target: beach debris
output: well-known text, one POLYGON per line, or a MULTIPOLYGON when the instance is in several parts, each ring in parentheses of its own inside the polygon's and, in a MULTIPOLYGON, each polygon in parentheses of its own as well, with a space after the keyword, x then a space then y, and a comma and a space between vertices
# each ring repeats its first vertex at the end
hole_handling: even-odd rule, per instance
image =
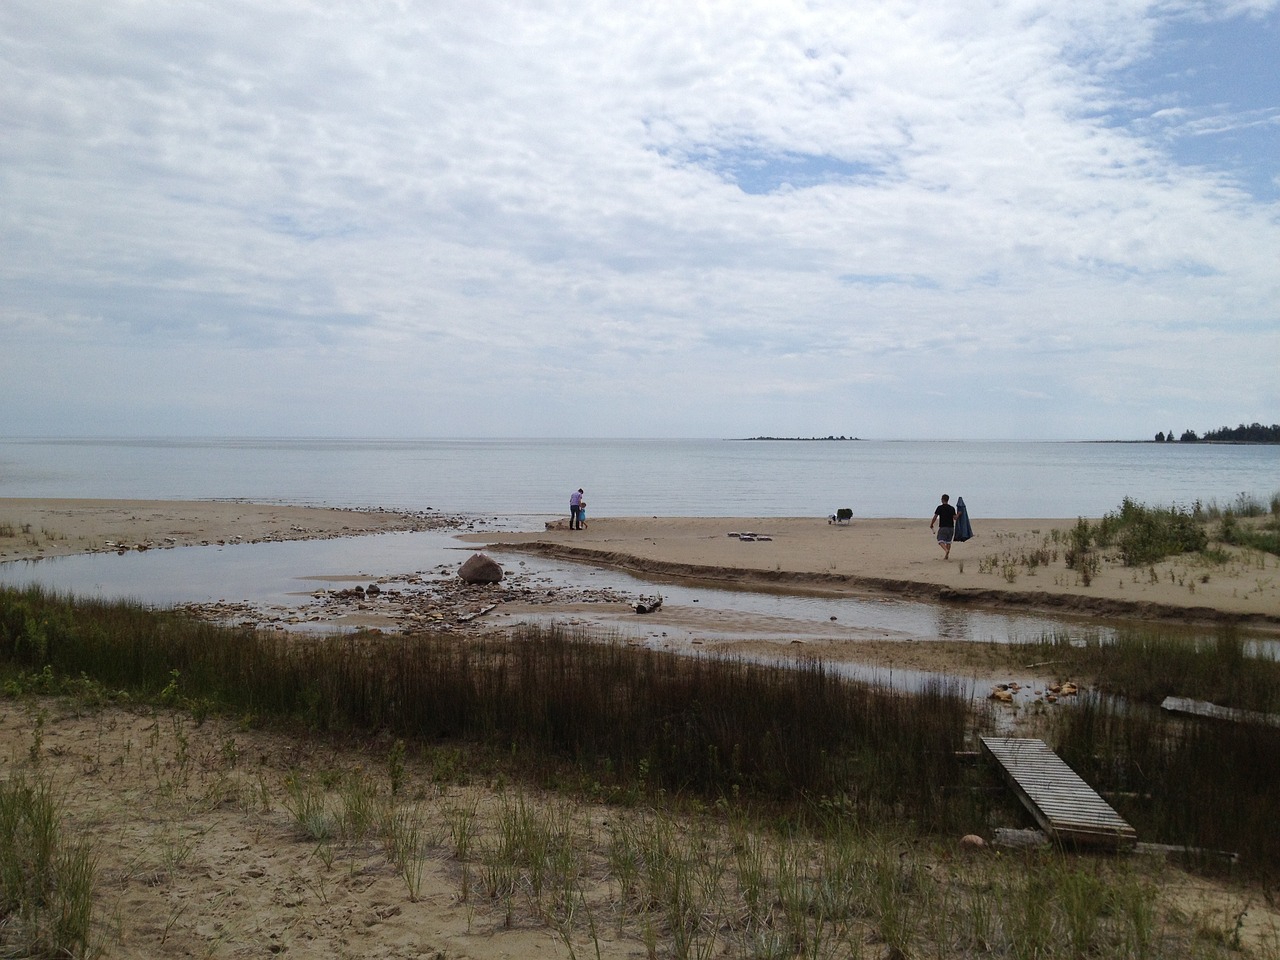
POLYGON ((459 567, 458 576, 465 582, 469 584, 490 584, 500 582, 503 578, 503 569, 499 563, 483 553, 475 553, 459 567))
POLYGON ((663 597, 659 594, 654 600, 649 601, 642 598, 634 604, 634 609, 637 614, 646 614, 654 612, 660 609, 663 604, 663 597))
POLYGON ((486 614, 497 608, 498 603, 491 603, 474 611, 460 615, 456 618, 458 623, 466 623, 486 614))
POLYGON ((1050 843, 1048 836, 1042 831, 1038 829, 996 828, 994 832, 993 845, 997 847, 1020 849, 1047 847, 1050 843))
POLYGON ((1225 707, 1209 702, 1174 696, 1168 696, 1161 702, 1161 708, 1167 711, 1236 722, 1276 726, 1280 726, 1280 714, 1225 707))

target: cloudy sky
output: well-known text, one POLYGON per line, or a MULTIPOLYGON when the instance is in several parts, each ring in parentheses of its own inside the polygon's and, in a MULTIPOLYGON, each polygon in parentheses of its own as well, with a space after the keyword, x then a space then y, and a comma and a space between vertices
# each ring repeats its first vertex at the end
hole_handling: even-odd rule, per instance
POLYGON ((324 3, 301 0, 3 0, 0 28, 0 435, 211 435, 434 437, 714 437, 847 434, 873 438, 1136 438, 1280 417, 1280 0, 1142 0, 598 2, 453 0, 324 3))

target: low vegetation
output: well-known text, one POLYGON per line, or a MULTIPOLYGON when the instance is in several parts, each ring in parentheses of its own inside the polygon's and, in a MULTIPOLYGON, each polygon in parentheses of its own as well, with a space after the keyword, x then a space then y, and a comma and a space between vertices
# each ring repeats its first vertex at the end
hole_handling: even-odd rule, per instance
POLYGON ((1102 572, 1104 559, 1134 569, 1147 568, 1149 576, 1158 577, 1153 565, 1170 558, 1191 556, 1209 566, 1236 559, 1224 548, 1233 547, 1280 556, 1280 493, 1274 494, 1266 504, 1254 496, 1242 493, 1229 505, 1195 503, 1192 507, 1151 507, 1126 497, 1118 510, 1108 512, 1098 522, 1079 517, 1074 526, 1066 530, 1055 529, 1045 534, 1037 546, 990 554, 979 560, 979 573, 999 573, 1009 582, 1015 582, 1020 574, 1036 575, 1037 570, 1061 559, 1086 587, 1102 572))
MULTIPOLYGON (((530 630, 511 638, 342 636, 298 637, 211 625, 132 604, 79 601, 36 590, 0 591, 0 678, 18 704, 58 695, 89 712, 113 703, 156 712, 152 762, 167 791, 181 793, 192 728, 213 718, 250 734, 268 726, 307 737, 366 744, 360 755, 380 757, 381 771, 293 769, 277 793, 236 766, 241 748, 230 736, 205 762, 225 767, 218 797, 289 810, 298 842, 309 844, 326 872, 348 857, 350 873, 376 855, 400 876, 407 899, 420 897, 426 871, 448 861, 462 902, 483 905, 510 924, 537 923, 556 933, 572 956, 598 954, 604 935, 633 938, 653 957, 954 957, 1223 957, 1239 954, 1241 933, 1230 917, 1192 917, 1163 900, 1158 865, 1044 849, 992 857, 956 857, 956 837, 1025 821, 989 768, 962 759, 992 719, 959 684, 908 693, 846 682, 812 661, 783 666, 666 654, 555 630, 530 630), (496 801, 481 805, 470 790, 477 777, 494 786, 496 801), (591 816, 610 804, 606 827, 591 816)), ((1190 865, 1231 872, 1272 895, 1280 857, 1270 820, 1280 798, 1275 778, 1258 774, 1280 765, 1280 729, 1171 720, 1142 706, 1165 688, 1189 695, 1257 684, 1237 702, 1264 709, 1276 669, 1239 637, 1206 646, 1157 637, 1086 647, 1050 638, 1025 653, 1104 677, 1106 693, 1059 712, 1046 730, 1053 745, 1151 839, 1241 854, 1234 866, 1209 855, 1190 865)), ((57 930, 64 914, 83 915, 55 898, 25 892, 4 906, 8 929, 57 930)), ((76 933, 47 949, 32 939, 27 955, 86 955, 93 947, 76 933)), ((92 887, 92 852, 73 838, 56 838, 61 850, 86 850, 79 874, 92 887)), ((13 845, 0 851, 4 874, 32 874, 13 845)), ((41 713, 31 708, 31 770, 39 771, 41 713)), ((38 779, 16 786, 21 797, 38 797, 38 779)))

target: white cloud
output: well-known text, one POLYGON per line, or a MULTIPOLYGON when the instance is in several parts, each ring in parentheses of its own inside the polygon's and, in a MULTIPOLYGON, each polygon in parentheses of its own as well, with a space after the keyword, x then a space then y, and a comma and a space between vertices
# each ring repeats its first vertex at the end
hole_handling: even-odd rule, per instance
MULTIPOLYGON (((1277 321, 1276 212, 1203 163, 1181 167, 1169 152, 1166 128, 1207 122, 1175 105, 1122 124, 1115 111, 1132 100, 1116 76, 1149 55, 1163 17, 1227 15, 1200 5, 1097 2, 930 5, 819 3, 596 4, 443 2, 337 6, 308 3, 104 4, 12 1, 0 8, 1 328, 30 351, 57 356, 73 375, 55 386, 24 364, 7 364, 0 400, 49 432, 77 432, 99 356, 190 367, 191 377, 139 377, 139 421, 164 432, 289 433, 357 432, 373 413, 390 434, 551 434, 567 429, 601 435, 814 434, 810 419, 843 411, 815 431, 887 436, 937 436, 936 385, 976 436, 1143 435, 1169 421, 1274 419, 1273 364, 1247 346, 1277 321), (1198 350, 1212 393, 1152 401, 1185 366, 1188 343, 1161 345, 1211 329, 1216 342, 1198 350), (1054 405, 1012 432, 1004 393, 1054 405), (220 391, 188 389, 223 377, 220 391)), ((121 391, 114 423, 130 424, 130 396, 121 391)), ((1275 19, 1275 4, 1249 3, 1249 14, 1275 19)))

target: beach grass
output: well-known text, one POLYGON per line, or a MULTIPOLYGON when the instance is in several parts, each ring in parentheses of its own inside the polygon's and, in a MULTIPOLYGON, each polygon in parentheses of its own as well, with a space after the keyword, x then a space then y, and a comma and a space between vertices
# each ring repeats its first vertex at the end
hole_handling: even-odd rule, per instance
MULTIPOLYGON (((1089 857, 1051 848, 989 856, 959 856, 954 838, 1023 817, 989 770, 965 763, 962 753, 991 721, 965 689, 941 684, 913 693, 847 682, 812 661, 770 664, 666 654, 560 630, 528 630, 509 638, 395 637, 367 634, 304 638, 204 624, 173 613, 25 591, 0 591, 0 668, 6 694, 31 705, 55 693, 83 711, 115 702, 150 706, 157 718, 134 763, 154 771, 153 790, 176 810, 192 810, 191 725, 229 717, 247 737, 268 726, 306 737, 364 744, 361 767, 296 768, 276 788, 247 782, 236 740, 224 734, 207 761, 223 770, 216 796, 289 813, 289 841, 313 848, 319 894, 343 861, 362 871, 373 835, 411 903, 423 895, 426 874, 447 862, 461 902, 491 911, 506 925, 535 924, 554 930, 574 956, 594 956, 606 934, 636 939, 651 956, 818 957, 897 956, 1164 957, 1241 955, 1230 917, 1190 915, 1162 899, 1159 862, 1089 857)), ((1157 635, 1084 646, 1051 638, 1026 653, 1066 658, 1106 679, 1103 692, 1056 714, 1051 744, 1149 838, 1200 849, 1239 852, 1237 864, 1209 856, 1189 861, 1193 868, 1268 884, 1280 863, 1270 827, 1276 805, 1274 779, 1256 775, 1280 761, 1280 736, 1266 727, 1178 721, 1133 706, 1163 690, 1153 679, 1137 694, 1136 678, 1154 673, 1185 695, 1194 677, 1205 693, 1231 686, 1258 668, 1264 690, 1275 662, 1257 658, 1237 635, 1173 655, 1177 639, 1157 635)), ((41 711, 30 710, 30 764, 43 756, 41 711)))
POLYGON ((65 831, 61 801, 50 779, 38 771, 29 777, 23 771, 0 782, 0 955, 31 957, 84 956, 92 947, 92 905, 96 867, 92 844, 65 831))

